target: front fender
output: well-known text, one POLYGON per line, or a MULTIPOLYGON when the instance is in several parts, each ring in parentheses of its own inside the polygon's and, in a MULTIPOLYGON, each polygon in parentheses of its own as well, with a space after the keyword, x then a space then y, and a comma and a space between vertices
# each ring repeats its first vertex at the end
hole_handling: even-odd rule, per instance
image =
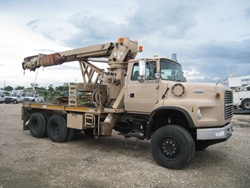
POLYGON ((171 106, 163 106, 161 107, 155 108, 151 114, 150 113, 150 117, 147 123, 147 126, 146 139, 150 140, 148 139, 150 139, 152 134, 153 120, 154 116, 158 113, 162 111, 166 111, 171 110, 169 111, 174 111, 182 113, 186 120, 188 124, 188 127, 191 128, 195 128, 194 122, 193 121, 191 117, 187 111, 186 110, 179 107, 171 106))

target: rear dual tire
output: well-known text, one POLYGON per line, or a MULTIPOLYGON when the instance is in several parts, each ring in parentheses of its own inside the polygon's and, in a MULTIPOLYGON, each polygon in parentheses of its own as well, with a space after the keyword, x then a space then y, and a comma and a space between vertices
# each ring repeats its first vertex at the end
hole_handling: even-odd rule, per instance
POLYGON ((68 141, 72 139, 75 133, 75 129, 67 128, 66 121, 63 116, 57 115, 52 115, 50 118, 47 114, 39 113, 33 113, 30 118, 29 123, 29 129, 32 136, 36 138, 41 138, 47 136, 54 142, 59 142, 68 141))
POLYGON ((41 138, 45 136, 47 132, 47 124, 46 126, 47 122, 46 119, 43 114, 39 113, 33 113, 30 118, 29 123, 29 129, 32 136, 37 138, 41 138))
POLYGON ((62 116, 58 115, 53 115, 49 118, 47 128, 47 133, 50 139, 54 142, 61 142, 65 141, 68 133, 67 128, 66 121, 62 116))
POLYGON ((73 138, 75 131, 75 129, 69 128, 67 128, 67 124, 65 119, 63 116, 59 115, 52 115, 49 119, 48 121, 47 130, 48 137, 54 142, 62 142, 71 140, 73 138))

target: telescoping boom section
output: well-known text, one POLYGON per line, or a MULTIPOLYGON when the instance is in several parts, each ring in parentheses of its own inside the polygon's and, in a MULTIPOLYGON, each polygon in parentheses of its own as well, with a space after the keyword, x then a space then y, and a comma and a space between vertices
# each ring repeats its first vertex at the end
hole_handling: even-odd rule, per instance
MULTIPOLYGON (((60 65, 67 62, 79 61, 80 69, 82 74, 83 82, 75 85, 70 86, 68 105, 73 106, 79 106, 81 102, 78 102, 83 99, 83 98, 95 102, 95 106, 103 107, 104 103, 113 104, 117 97, 124 87, 128 61, 135 58, 138 52, 142 52, 142 46, 138 47, 138 42, 130 40, 128 36, 124 38, 119 38, 117 42, 112 42, 90 46, 56 53, 47 55, 41 54, 24 58, 22 65, 23 70, 27 69, 33 71, 40 67, 46 67, 60 65), (93 64, 94 61, 108 63, 109 67, 107 72, 106 72, 93 64), (84 97, 80 97, 78 96, 80 92, 85 92, 84 97), (85 97, 89 95, 92 97, 85 97)), ((119 95, 123 96, 124 92, 119 95)), ((122 101, 115 103, 117 104, 122 101)))
POLYGON ((118 42, 112 43, 112 42, 86 47, 65 51, 47 55, 43 54, 39 54, 34 56, 25 57, 21 67, 25 70, 28 69, 35 72, 35 69, 41 67, 39 66, 45 67, 59 65, 66 62, 75 61, 84 61, 90 58, 95 58, 104 57, 108 58, 108 63, 112 69, 113 68, 122 67, 129 59, 133 59, 137 55, 138 49, 138 41, 132 41, 128 37, 124 38, 119 38, 118 42))

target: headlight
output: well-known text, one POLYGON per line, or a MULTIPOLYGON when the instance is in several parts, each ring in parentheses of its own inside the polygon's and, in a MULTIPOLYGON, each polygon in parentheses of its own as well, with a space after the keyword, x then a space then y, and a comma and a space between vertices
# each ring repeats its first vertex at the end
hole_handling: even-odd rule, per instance
POLYGON ((203 118, 202 117, 202 112, 200 108, 199 108, 197 112, 198 118, 199 119, 203 118))

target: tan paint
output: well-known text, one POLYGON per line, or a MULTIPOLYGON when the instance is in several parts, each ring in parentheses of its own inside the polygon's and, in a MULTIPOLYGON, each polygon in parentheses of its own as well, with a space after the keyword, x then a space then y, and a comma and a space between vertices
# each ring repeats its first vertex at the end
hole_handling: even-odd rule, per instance
MULTIPOLYGON (((218 84, 200 84, 175 81, 160 78, 146 79, 143 83, 136 80, 131 80, 133 66, 139 63, 140 59, 134 59, 138 51, 138 43, 126 37, 114 43, 107 43, 81 48, 71 50, 49 55, 41 54, 24 58, 23 68, 26 69, 34 70, 40 66, 53 66, 57 64, 78 60, 83 78, 83 82, 70 86, 69 95, 69 101, 67 105, 47 104, 38 104, 34 103, 24 104, 25 107, 38 109, 55 110, 61 111, 67 114, 67 119, 68 127, 79 129, 89 126, 93 123, 92 127, 98 126, 100 135, 111 135, 112 129, 116 123, 117 118, 116 114, 124 115, 126 112, 138 114, 150 114, 155 110, 162 107, 167 108, 175 107, 184 110, 189 114, 197 128, 204 127, 213 127, 226 124, 231 118, 225 119, 224 109, 225 107, 225 91, 230 89, 218 84), (104 70, 100 69, 89 62, 88 58, 100 58, 106 57, 109 65, 108 72, 105 73, 104 70), (98 117, 98 122, 89 119, 86 113, 93 117, 98 117), (95 107, 85 107, 87 103, 95 104, 95 107), (202 116, 199 120, 198 113, 199 108, 202 112, 202 116), (83 92, 85 96, 80 96, 78 92, 83 92), (104 121, 99 123, 101 115, 104 121), (220 93, 220 98, 216 98, 217 94, 220 93)), ((160 73, 160 60, 163 58, 158 56, 150 58, 142 58, 147 61, 155 61, 156 65, 155 70, 160 76, 171 77, 170 73, 160 73)), ((165 59, 176 65, 180 64, 176 61, 168 58, 165 59)))
POLYGON ((81 130, 83 129, 84 121, 84 116, 80 114, 67 114, 67 127, 81 130))

